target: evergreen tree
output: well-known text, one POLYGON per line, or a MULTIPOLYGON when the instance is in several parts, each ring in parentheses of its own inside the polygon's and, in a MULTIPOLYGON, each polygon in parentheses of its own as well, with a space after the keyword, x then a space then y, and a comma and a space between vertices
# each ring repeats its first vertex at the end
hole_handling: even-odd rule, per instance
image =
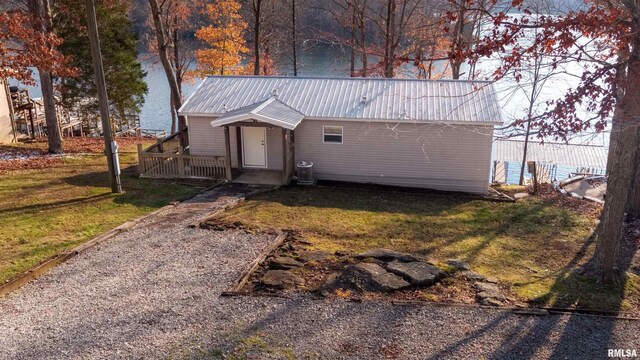
MULTIPOLYGON (((96 10, 108 96, 112 114, 124 119, 126 115, 138 114, 141 110, 148 87, 144 80, 146 75, 137 59, 136 36, 132 30, 132 22, 127 18, 128 8, 124 2, 107 0, 97 0, 96 10)), ((75 78, 60 78, 60 84, 63 104, 68 108, 80 107, 92 112, 97 112, 98 104, 93 75, 93 66, 88 35, 86 13, 84 0, 57 0, 54 13, 55 31, 65 41, 59 48, 60 52, 72 58, 70 65, 79 69, 79 76, 75 78)))

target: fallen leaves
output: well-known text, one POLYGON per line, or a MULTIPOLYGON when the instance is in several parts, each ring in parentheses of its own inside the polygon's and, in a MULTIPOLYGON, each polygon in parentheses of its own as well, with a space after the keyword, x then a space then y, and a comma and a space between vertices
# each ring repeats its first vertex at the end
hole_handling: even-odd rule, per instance
MULTIPOLYGON (((50 167, 61 164, 66 154, 103 153, 104 149, 104 142, 103 138, 97 138, 81 137, 77 138, 66 138, 63 143, 64 154, 47 154, 48 143, 45 137, 28 143, 22 143, 11 145, 0 146, 0 175, 15 170, 41 169, 50 167)), ((149 142, 150 138, 128 137, 116 139, 120 149, 129 148, 133 148, 136 144, 149 142)))

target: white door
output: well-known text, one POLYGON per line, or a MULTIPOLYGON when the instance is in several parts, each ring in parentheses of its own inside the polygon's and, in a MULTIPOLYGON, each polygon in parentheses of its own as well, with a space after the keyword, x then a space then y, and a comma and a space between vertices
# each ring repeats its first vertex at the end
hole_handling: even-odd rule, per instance
POLYGON ((243 161, 243 167, 256 167, 263 168, 267 166, 266 149, 266 127, 242 127, 243 161))

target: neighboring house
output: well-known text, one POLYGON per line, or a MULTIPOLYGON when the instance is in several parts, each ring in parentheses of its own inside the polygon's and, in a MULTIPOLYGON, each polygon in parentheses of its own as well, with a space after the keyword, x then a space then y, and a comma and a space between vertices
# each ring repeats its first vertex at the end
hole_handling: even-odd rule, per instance
MULTIPOLYGON (((201 165, 206 157, 213 157, 225 165, 225 177, 240 182, 288 183, 293 175, 295 164, 300 161, 314 162, 313 172, 316 179, 415 187, 481 193, 488 192, 494 126, 502 123, 492 83, 479 81, 436 81, 399 79, 212 76, 206 78, 178 112, 187 117, 189 145, 187 160, 192 161, 181 172, 195 174, 196 159, 201 165)), ((166 168, 166 164, 141 161, 141 173, 153 175, 152 170, 166 168)))
POLYGON ((11 143, 16 141, 16 135, 14 131, 14 125, 12 119, 12 108, 10 100, 10 94, 8 84, 4 81, 0 79, 0 144, 11 143))

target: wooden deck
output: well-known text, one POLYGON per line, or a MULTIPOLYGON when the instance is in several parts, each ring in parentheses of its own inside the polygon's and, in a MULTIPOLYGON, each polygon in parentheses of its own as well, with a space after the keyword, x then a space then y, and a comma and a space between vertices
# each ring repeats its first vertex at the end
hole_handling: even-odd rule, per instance
POLYGON ((142 149, 142 145, 138 144, 139 170, 141 177, 156 178, 181 178, 204 179, 224 179, 231 180, 231 171, 229 171, 225 157, 213 156, 205 156, 185 154, 180 146, 177 151, 155 152, 149 152, 142 149))

